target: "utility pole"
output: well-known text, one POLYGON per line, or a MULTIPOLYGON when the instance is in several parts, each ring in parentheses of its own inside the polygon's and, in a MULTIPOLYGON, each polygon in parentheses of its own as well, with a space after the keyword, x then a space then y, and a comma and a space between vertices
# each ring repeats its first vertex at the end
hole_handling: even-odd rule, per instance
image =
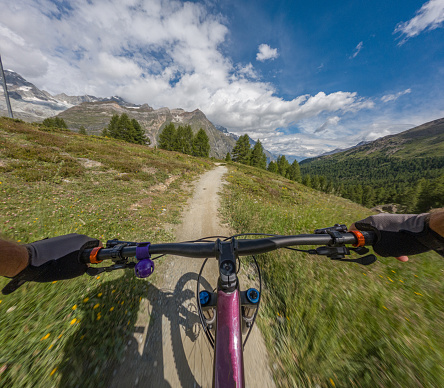
POLYGON ((13 114, 11 106, 7 89, 7 85, 4 72, 2 63, 1 58, 1 54, 0 56, 0 76, 1 76, 3 81, 3 85, 5 97, 6 102, 9 115, 10 118, 13 118, 13 114))

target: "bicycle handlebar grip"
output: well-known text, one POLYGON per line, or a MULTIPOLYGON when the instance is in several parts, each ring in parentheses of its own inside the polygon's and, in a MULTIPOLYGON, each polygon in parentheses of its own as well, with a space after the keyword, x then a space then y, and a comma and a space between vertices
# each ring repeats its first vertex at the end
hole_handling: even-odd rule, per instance
MULTIPOLYGON (((359 231, 363 236, 364 237, 365 245, 373 245, 377 242, 378 238, 376 233, 371 231, 359 231)), ((354 231, 348 231, 351 232, 356 232, 354 231)))

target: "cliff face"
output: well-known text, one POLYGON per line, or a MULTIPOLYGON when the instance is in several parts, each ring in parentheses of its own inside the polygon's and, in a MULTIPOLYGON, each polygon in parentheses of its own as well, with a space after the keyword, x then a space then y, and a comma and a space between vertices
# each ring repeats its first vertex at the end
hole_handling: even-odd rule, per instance
MULTIPOLYGON (((119 97, 115 96, 107 98, 101 98, 89 95, 79 96, 69 96, 64 93, 53 95, 45 91, 41 90, 18 74, 6 69, 5 74, 14 117, 30 122, 42 122, 46 117, 58 116, 64 119, 70 129, 78 129, 83 125, 90 134, 100 134, 103 128, 107 126, 113 114, 119 114, 126 113, 131 118, 138 120, 151 140, 152 146, 157 145, 158 136, 163 127, 172 121, 176 126, 183 125, 190 125, 194 133, 203 128, 208 135, 211 147, 210 156, 223 158, 231 151, 235 144, 235 140, 231 134, 220 131, 206 118, 205 114, 198 109, 192 112, 187 112, 182 109, 176 109, 162 108, 155 110, 147 104, 139 105, 131 104, 119 97)), ((6 104, 0 102, 0 116, 7 116, 6 104)))
POLYGON ((231 136, 216 129, 215 127, 199 109, 192 112, 187 112, 182 109, 170 109, 165 107, 155 110, 146 104, 140 106, 123 106, 114 101, 108 101, 106 102, 86 102, 68 109, 58 115, 65 120, 69 128, 76 129, 83 125, 89 133, 98 135, 108 124, 113 114, 119 114, 126 113, 129 117, 137 120, 144 129, 146 134, 150 139, 153 146, 157 145, 159 134, 164 127, 171 122, 178 126, 190 125, 195 134, 200 128, 204 129, 209 138, 211 148, 210 155, 211 156, 221 159, 225 157, 226 153, 231 151, 235 144, 235 140, 231 136))

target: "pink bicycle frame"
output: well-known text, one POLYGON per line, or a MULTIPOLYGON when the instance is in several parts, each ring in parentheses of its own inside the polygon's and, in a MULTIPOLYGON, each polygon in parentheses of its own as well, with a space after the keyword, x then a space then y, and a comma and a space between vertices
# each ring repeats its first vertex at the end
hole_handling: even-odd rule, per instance
POLYGON ((220 388, 231 387, 242 388, 245 386, 244 375, 243 350, 241 329, 242 321, 240 297, 238 287, 233 292, 229 293, 219 289, 218 294, 216 314, 216 332, 215 345, 214 368, 214 380, 213 384, 215 388, 220 388))

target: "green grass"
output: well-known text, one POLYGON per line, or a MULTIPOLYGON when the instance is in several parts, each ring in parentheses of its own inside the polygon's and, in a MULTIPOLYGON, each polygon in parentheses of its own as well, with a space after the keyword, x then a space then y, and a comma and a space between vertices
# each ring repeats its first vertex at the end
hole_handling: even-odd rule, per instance
MULTIPOLYGON (((287 387, 444 387, 444 332, 441 325, 444 321, 443 282, 444 262, 435 252, 412 257, 408 263, 401 263, 392 258, 380 258, 376 264, 368 267, 332 261, 326 258, 282 250, 277 253, 262 255, 260 260, 265 286, 259 323, 270 353, 273 375, 278 386, 287 387)), ((223 201, 223 213, 236 232, 255 232, 285 234, 312 233, 314 229, 340 223, 349 224, 370 214, 369 210, 345 199, 323 194, 264 171, 233 163, 223 201)))
MULTIPOLYGON (((3 209, 0 216, 3 237, 23 243, 68 233, 81 233, 104 240, 115 238, 138 241, 170 241, 174 238, 164 225, 178 223, 181 210, 189 194, 188 185, 199 174, 210 166, 206 161, 179 154, 97 137, 79 135, 64 131, 41 131, 38 127, 7 119, 0 119, 0 201, 3 209), (86 166, 86 159, 96 164, 86 166)), ((0 295, 0 386, 11 387, 59 386, 66 387, 95 387, 106 386, 116 364, 123 354, 126 339, 134 330, 140 300, 150 287, 150 282, 136 279, 131 272, 116 271, 96 277, 83 276, 75 279, 43 284, 27 283, 9 296, 0 295)), ((0 278, 0 289, 9 281, 4 278, 0 278)))

